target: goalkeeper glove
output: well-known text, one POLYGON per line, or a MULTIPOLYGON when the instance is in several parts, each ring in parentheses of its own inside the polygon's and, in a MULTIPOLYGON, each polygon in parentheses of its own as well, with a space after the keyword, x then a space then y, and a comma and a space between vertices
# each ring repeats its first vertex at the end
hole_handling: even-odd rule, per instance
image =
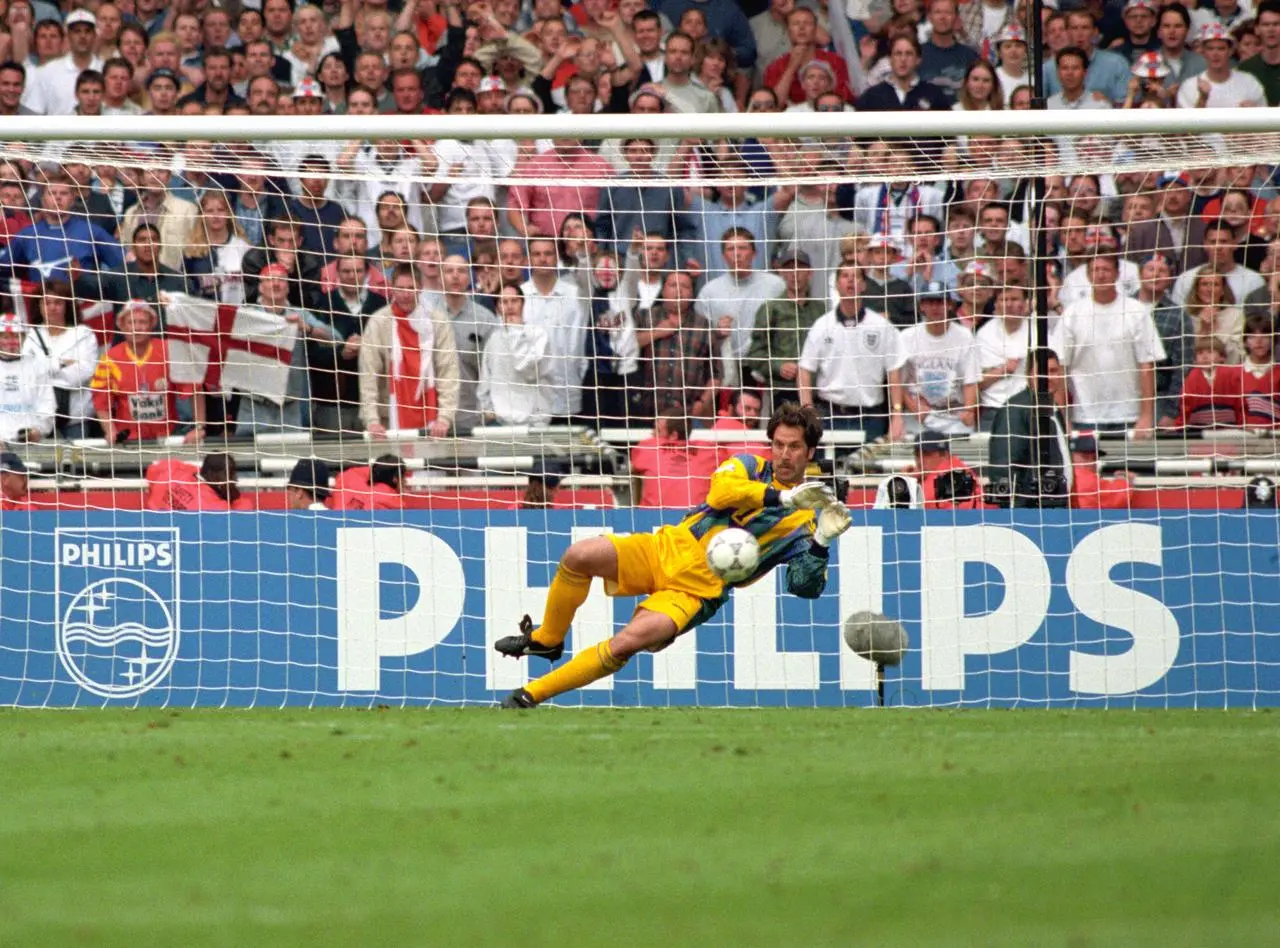
POLYGON ((814 510, 821 510, 830 504, 835 503, 836 499, 832 490, 822 482, 811 481, 800 484, 796 487, 782 490, 779 496, 780 503, 785 507, 814 510))
POLYGON ((821 509, 817 517, 814 538, 815 542, 824 547, 830 546, 831 541, 846 531, 851 525, 852 519, 848 508, 842 503, 836 501, 821 509))

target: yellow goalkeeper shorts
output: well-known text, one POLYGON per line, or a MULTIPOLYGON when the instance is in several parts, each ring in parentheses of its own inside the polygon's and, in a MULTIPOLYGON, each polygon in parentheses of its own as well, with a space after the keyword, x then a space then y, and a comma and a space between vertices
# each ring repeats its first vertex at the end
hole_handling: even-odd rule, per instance
POLYGON ((618 556, 618 577, 616 582, 606 581, 605 590, 609 596, 647 596, 638 607, 666 615, 674 621, 679 634, 704 621, 716 612, 724 600, 724 583, 707 568, 704 548, 689 531, 675 526, 665 526, 655 533, 610 535, 618 556))

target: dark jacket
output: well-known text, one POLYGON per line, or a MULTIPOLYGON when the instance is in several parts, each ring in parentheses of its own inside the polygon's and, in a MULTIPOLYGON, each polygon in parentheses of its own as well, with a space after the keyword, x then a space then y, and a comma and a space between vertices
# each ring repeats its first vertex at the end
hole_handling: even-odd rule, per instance
POLYGON ((311 312, 319 319, 332 325, 342 338, 342 343, 308 337, 307 346, 311 398, 316 401, 345 403, 355 405, 359 404, 359 372, 358 357, 349 359, 342 356, 342 352, 345 342, 351 335, 362 334, 365 318, 387 305, 387 300, 379 294, 367 292, 358 314, 353 316, 338 291, 333 290, 323 296, 319 305, 312 307, 311 312))

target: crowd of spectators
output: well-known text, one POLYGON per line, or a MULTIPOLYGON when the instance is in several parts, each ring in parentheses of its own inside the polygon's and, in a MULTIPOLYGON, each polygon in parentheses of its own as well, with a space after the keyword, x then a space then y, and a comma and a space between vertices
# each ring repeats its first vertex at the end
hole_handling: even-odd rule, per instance
MULTIPOLYGON (((787 398, 818 405, 832 427, 890 438, 982 431, 1025 386, 1032 310, 1028 181, 1022 144, 975 135, 948 141, 476 140, 453 139, 131 143, 110 162, 86 143, 10 150, 0 164, 0 441, 100 435, 115 442, 178 434, 190 439, 304 428, 331 434, 417 429, 435 437, 465 434, 478 425, 565 422, 654 428, 657 443, 787 398), (174 376, 166 307, 179 294, 263 311, 293 329, 287 388, 272 396, 174 376)), ((1029 108, 1026 3, 1001 0, 743 0, 546 0, 253 2, 0 0, 0 115, 448 115, 763 112, 1029 108)), ((1273 343, 1280 302, 1280 196, 1271 167, 1248 165, 1095 175, 1086 168, 1091 142, 1066 136, 1034 145, 1075 174, 1047 178, 1051 343, 1061 374, 1053 380, 1072 428, 1135 434, 1221 425, 1273 428, 1280 413, 1273 343)), ((1183 108, 1280 105, 1280 0, 1219 0, 1199 8, 1153 0, 1044 4, 1044 77, 1050 109, 1183 108)))

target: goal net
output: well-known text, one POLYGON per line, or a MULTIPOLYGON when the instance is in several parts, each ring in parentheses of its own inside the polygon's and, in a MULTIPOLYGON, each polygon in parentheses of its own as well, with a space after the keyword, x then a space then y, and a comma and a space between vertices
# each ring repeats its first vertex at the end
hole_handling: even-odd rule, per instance
MULTIPOLYGON (((556 701, 564 705, 1257 706, 1280 700, 1275 432, 1280 390, 1273 346, 1280 299, 1280 139, 1260 109, 1206 116, 1199 133, 1177 133, 1163 113, 712 116, 350 118, 234 127, 215 120, 14 121, 0 130, 0 442, 0 705, 345 706, 490 703, 553 666, 493 651, 527 614, 540 621, 558 562, 572 542, 607 534, 648 533, 704 504, 717 470, 764 471, 769 414, 788 401, 813 406, 825 429, 808 468, 851 507, 854 525, 833 544, 825 587, 815 599, 793 594, 785 564, 704 611, 674 643, 556 701), (843 621, 864 609, 901 621, 910 643, 901 665, 884 670, 844 646, 843 621)), ((607 596, 596 581, 574 616, 565 654, 591 649, 626 623, 642 599, 607 596)), ((655 564, 688 602, 699 565, 655 564)), ((750 524, 751 514, 706 509, 704 525, 750 524)))

